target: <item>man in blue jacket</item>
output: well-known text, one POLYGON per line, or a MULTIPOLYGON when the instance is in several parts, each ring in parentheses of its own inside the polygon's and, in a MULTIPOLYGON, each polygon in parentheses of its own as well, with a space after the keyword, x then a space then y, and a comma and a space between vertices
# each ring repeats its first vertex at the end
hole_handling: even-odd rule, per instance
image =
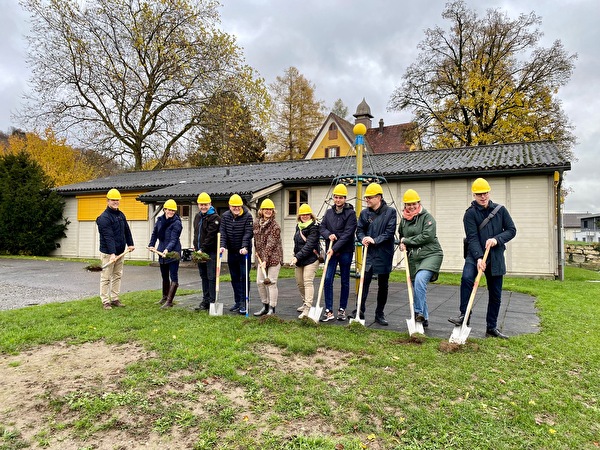
POLYGON ((234 293, 234 304, 229 311, 239 311, 240 314, 246 314, 245 295, 250 291, 249 274, 249 262, 251 259, 251 254, 253 234, 253 218, 248 208, 244 205, 241 197, 237 194, 233 194, 229 200, 229 210, 222 214, 220 226, 221 240, 221 254, 227 249, 228 253, 228 266, 231 277, 231 282, 234 293))
POLYGON ((514 238, 516 234, 516 227, 509 213, 506 208, 491 201, 490 196, 491 187, 485 179, 479 178, 472 183, 472 191, 474 199, 464 215, 463 220, 468 248, 461 279, 460 294, 460 317, 447 319, 452 323, 459 326, 463 323, 467 305, 473 289, 476 276, 480 270, 485 274, 489 294, 486 321, 486 336, 506 339, 509 337, 498 330, 497 321, 500 307, 503 282, 503 276, 506 272, 506 267, 504 253, 506 248, 505 244, 514 238), (484 251, 489 247, 490 249, 487 261, 483 261, 484 251))
POLYGON ((339 263, 341 286, 339 307, 336 318, 341 321, 346 320, 346 310, 349 296, 350 282, 350 272, 355 246, 355 233, 357 224, 356 213, 352 205, 346 202, 347 194, 347 189, 345 185, 339 183, 333 190, 333 207, 327 210, 320 224, 320 234, 331 247, 328 251, 329 261, 324 282, 325 312, 320 320, 326 322, 334 319, 333 310, 333 287, 336 270, 339 263))
POLYGON ((119 210, 121 195, 119 191, 113 188, 107 192, 107 209, 96 219, 99 235, 100 243, 99 247, 102 265, 106 267, 102 270, 100 282, 100 295, 104 310, 109 310, 113 307, 119 307, 124 306, 119 299, 123 267, 123 255, 126 250, 131 251, 135 249, 130 229, 126 218, 123 212, 119 210))
POLYGON ((381 325, 387 326, 389 322, 385 319, 384 308, 387 302, 389 283, 389 278, 393 265, 394 246, 397 221, 397 213, 395 209, 389 206, 383 198, 383 188, 377 183, 370 183, 365 190, 365 199, 368 206, 361 211, 358 221, 356 236, 363 246, 368 247, 367 258, 363 263, 365 267, 365 274, 363 282, 363 292, 361 302, 360 318, 364 320, 365 305, 373 275, 376 274, 378 282, 377 304, 375 312, 375 322, 381 325))

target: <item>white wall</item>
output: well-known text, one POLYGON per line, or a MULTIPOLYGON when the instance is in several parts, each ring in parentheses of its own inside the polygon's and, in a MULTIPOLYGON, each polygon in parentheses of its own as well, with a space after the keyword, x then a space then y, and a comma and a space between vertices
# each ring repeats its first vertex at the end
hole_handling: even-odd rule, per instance
MULTIPOLYGON (((507 245, 506 256, 508 273, 514 275, 552 277, 557 273, 556 224, 553 181, 551 176, 487 177, 492 188, 491 199, 506 206, 517 226, 517 237, 507 245)), ((438 236, 444 252, 442 271, 460 273, 464 261, 462 255, 462 242, 464 234, 462 218, 472 199, 470 186, 473 179, 441 179, 406 183, 392 183, 384 186, 384 199, 398 210, 402 207, 402 193, 411 187, 419 193, 423 205, 436 219, 438 236)), ((77 198, 67 198, 65 214, 71 221, 67 231, 67 238, 60 241, 61 246, 54 254, 55 256, 99 258, 98 237, 95 221, 77 223, 77 198)), ((293 238, 296 222, 296 216, 287 216, 287 193, 284 189, 269 196, 276 205, 278 222, 282 228, 282 239, 285 264, 291 260, 293 249, 293 238)), ((127 257, 134 259, 148 260, 153 258, 145 248, 150 238, 154 222, 129 221, 137 250, 127 257)), ((309 191, 309 203, 315 214, 322 218, 328 206, 324 203, 331 195, 330 186, 312 187, 308 185, 304 187, 309 191)), ((192 247, 193 219, 198 207, 192 205, 189 220, 185 220, 181 239, 183 248, 192 247)), ((364 207, 363 202, 356 200, 356 192, 349 186, 349 202, 360 210, 364 207)), ((401 254, 397 252, 394 263, 400 262, 401 254)))

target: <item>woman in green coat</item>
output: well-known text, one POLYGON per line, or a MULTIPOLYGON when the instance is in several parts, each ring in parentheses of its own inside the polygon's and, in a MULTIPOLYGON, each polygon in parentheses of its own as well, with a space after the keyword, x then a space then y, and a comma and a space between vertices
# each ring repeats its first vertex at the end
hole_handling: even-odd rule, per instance
POLYGON ((428 326, 427 283, 436 281, 438 277, 443 258, 443 252, 436 235, 436 222, 432 215, 426 211, 421 204, 419 195, 415 190, 409 189, 404 193, 403 200, 404 206, 398 231, 401 243, 400 247, 402 251, 406 249, 411 278, 414 288, 414 299, 415 321, 423 323, 424 328, 428 326))

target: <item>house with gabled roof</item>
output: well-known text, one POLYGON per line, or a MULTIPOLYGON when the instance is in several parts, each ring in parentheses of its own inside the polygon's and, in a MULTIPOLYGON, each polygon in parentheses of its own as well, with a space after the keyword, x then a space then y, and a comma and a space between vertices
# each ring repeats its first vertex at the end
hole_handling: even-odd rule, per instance
MULTIPOLYGON (((562 228, 559 201, 563 173, 572 167, 553 141, 543 141, 437 150, 415 151, 365 155, 363 178, 383 181, 385 200, 399 210, 403 192, 410 188, 419 192, 423 206, 436 217, 438 237, 444 250, 443 272, 460 272, 462 264, 463 213, 472 200, 470 185, 476 177, 485 177, 492 187, 491 200, 507 206, 517 226, 517 237, 506 247, 508 274, 537 277, 557 277, 562 272, 562 228)), ((350 155, 345 157, 245 164, 234 166, 199 167, 125 173, 60 187, 56 189, 66 200, 65 216, 72 222, 54 255, 72 257, 99 257, 98 240, 95 218, 106 208, 105 193, 112 188, 120 189, 123 199, 120 206, 129 220, 137 249, 129 257, 148 260, 152 257, 144 248, 149 240, 156 216, 161 213, 162 205, 170 197, 177 202, 184 226, 181 238, 183 247, 192 247, 193 218, 197 211, 196 198, 200 192, 209 192, 217 211, 226 211, 229 197, 235 193, 239 194, 254 213, 263 198, 270 198, 276 206, 281 227, 286 262, 292 258, 292 241, 298 208, 303 203, 309 203, 318 217, 322 217, 330 204, 332 187, 342 179, 351 184, 356 172, 356 156, 350 155)), ((348 201, 358 210, 363 208, 363 192, 355 192, 350 184, 348 201)))
POLYGON ((310 145, 304 159, 316 159, 346 156, 354 153, 354 137, 353 126, 361 122, 366 127, 367 131, 364 137, 365 152, 369 154, 374 154, 394 153, 415 150, 412 140, 414 139, 416 124, 408 123, 384 126, 384 120, 380 119, 378 127, 373 128, 372 123, 373 117, 369 106, 363 98, 354 115, 355 119, 354 125, 333 113, 329 114, 310 145))

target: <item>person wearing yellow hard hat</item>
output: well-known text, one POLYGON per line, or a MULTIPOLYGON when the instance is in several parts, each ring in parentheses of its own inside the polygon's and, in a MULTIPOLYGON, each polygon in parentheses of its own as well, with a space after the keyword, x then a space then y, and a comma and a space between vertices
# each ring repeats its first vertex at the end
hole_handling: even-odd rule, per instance
POLYGON ((363 292, 361 302, 361 311, 354 314, 360 314, 360 319, 364 319, 366 301, 373 275, 377 275, 378 284, 377 303, 375 311, 375 322, 386 327, 388 323, 385 317, 384 310, 387 301, 389 286, 389 278, 393 262, 396 226, 397 222, 395 209, 387 204, 383 197, 383 189, 379 183, 371 183, 366 187, 364 195, 366 206, 359 215, 357 226, 357 237, 364 247, 368 248, 367 256, 365 263, 365 273, 363 283, 363 292))
POLYGON ((319 266, 319 253, 320 249, 319 236, 319 226, 311 208, 308 204, 303 204, 298 208, 297 222, 293 242, 293 256, 290 264, 295 267, 295 277, 300 296, 302 300, 302 304, 298 309, 300 319, 307 317, 313 302, 314 296, 314 278, 316 271, 319 266))
POLYGON ((339 307, 337 313, 337 319, 341 321, 346 320, 346 312, 350 289, 350 274, 355 244, 355 233, 357 224, 356 213, 352 204, 346 202, 348 192, 345 184, 339 184, 334 187, 332 194, 333 200, 333 206, 327 210, 320 224, 320 234, 328 244, 328 251, 329 261, 324 281, 325 310, 320 321, 325 322, 334 320, 333 307, 333 285, 338 264, 340 269, 340 290, 339 307))
MULTIPOLYGON (((483 272, 486 278, 488 291, 488 302, 486 318, 486 336, 507 339, 506 335, 499 330, 497 322, 500 308, 503 283, 503 276, 506 272, 506 267, 504 254, 507 243, 516 236, 516 227, 507 209, 503 205, 494 203, 490 198, 491 186, 485 178, 478 178, 472 183, 471 190, 474 199, 464 214, 463 221, 466 236, 465 241, 465 260, 462 273, 460 291, 460 315, 456 318, 447 319, 456 326, 460 326, 464 321, 468 302, 474 287, 474 283, 479 271, 483 272), (486 249, 490 249, 487 260, 483 259, 486 249)), ((467 322, 472 318, 469 316, 467 322)))
POLYGON ((121 197, 120 192, 114 188, 107 192, 107 207, 101 215, 96 219, 99 235, 101 261, 103 268, 100 281, 100 296, 104 310, 109 310, 113 307, 120 307, 124 306, 119 299, 123 269, 123 261, 125 253, 133 251, 135 248, 131 231, 124 213, 119 209, 121 197))
POLYGON ((195 310, 200 311, 209 310, 210 304, 216 302, 216 272, 218 261, 218 254, 217 241, 220 225, 220 217, 215 209, 212 205, 212 199, 208 193, 202 192, 197 196, 198 213, 195 215, 193 225, 194 229, 193 244, 194 251, 207 253, 209 260, 198 262, 198 266, 202 289, 202 300, 199 305, 195 310))
POLYGON ((425 328, 429 326, 429 315, 427 301, 427 286, 429 282, 436 282, 443 259, 443 251, 437 237, 436 228, 436 222, 433 216, 422 206, 419 194, 414 189, 408 189, 403 196, 404 205, 398 230, 401 251, 406 251, 408 261, 404 261, 409 267, 410 276, 414 289, 414 305, 415 320, 422 323, 425 328))
POLYGON ((234 294, 234 304, 228 309, 232 312, 238 312, 241 314, 247 314, 245 298, 249 296, 250 289, 249 264, 251 257, 253 233, 253 219, 249 209, 245 206, 241 197, 239 194, 232 194, 229 200, 229 210, 223 213, 220 224, 221 242, 220 254, 227 250, 227 260, 231 278, 231 283, 234 294))
POLYGON ((262 308, 258 311, 254 313, 254 316, 273 315, 278 302, 278 290, 277 281, 280 269, 283 262, 283 254, 280 225, 276 221, 276 211, 274 202, 268 198, 261 202, 257 215, 257 220, 255 220, 253 226, 255 251, 257 262, 257 287, 262 304, 262 308))
POLYGON ((183 228, 181 219, 177 212, 178 208, 176 202, 172 199, 168 199, 163 206, 163 214, 157 218, 148 246, 149 250, 156 250, 162 254, 159 258, 159 265, 162 281, 162 298, 159 303, 163 309, 172 307, 174 298, 179 285, 178 282, 178 272, 182 248, 180 240, 180 236, 183 228), (155 248, 157 240, 159 242, 158 249, 155 248))

